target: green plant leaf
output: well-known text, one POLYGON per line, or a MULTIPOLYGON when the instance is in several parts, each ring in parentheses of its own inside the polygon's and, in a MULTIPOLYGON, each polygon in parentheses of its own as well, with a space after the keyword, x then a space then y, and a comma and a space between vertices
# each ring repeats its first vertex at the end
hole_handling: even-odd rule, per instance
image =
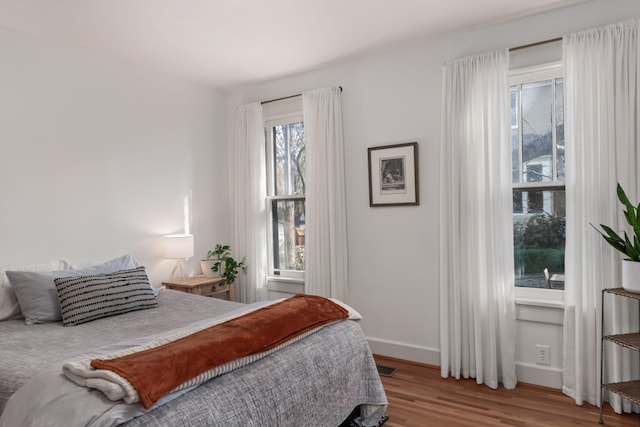
POLYGON ((640 235, 640 203, 636 209, 635 207, 635 219, 632 225, 634 232, 636 236, 640 235))
POLYGON ((633 251, 633 245, 630 240, 628 235, 625 231, 624 233, 624 243, 625 249, 627 252, 628 253, 633 251))
POLYGON ((640 261, 640 245, 639 240, 637 235, 633 235, 633 246, 632 244, 630 248, 627 248, 627 256, 634 261, 640 261))
POLYGON ((626 251, 623 239, 619 236, 618 236, 616 232, 609 227, 605 225, 601 224, 601 226, 606 233, 606 235, 599 230, 591 224, 594 229, 615 249, 621 252, 626 253, 626 251))
POLYGON ((601 226, 606 233, 607 235, 606 237, 603 233, 604 238, 609 238, 614 241, 620 244, 624 244, 624 241, 621 236, 620 236, 611 228, 603 224, 601 224, 601 226))
POLYGON ((618 198, 622 204, 628 208, 630 205, 633 210, 633 208, 620 183, 617 183, 617 187, 616 190, 618 198))
POLYGON ((636 208, 629 200, 620 183, 617 183, 616 191, 618 199, 624 207, 624 215, 627 222, 633 231, 633 241, 629 236, 626 231, 623 231, 624 239, 616 232, 609 227, 601 224, 604 233, 594 227, 613 248, 621 252, 634 261, 640 261, 640 244, 639 240, 640 232, 640 203, 636 208))

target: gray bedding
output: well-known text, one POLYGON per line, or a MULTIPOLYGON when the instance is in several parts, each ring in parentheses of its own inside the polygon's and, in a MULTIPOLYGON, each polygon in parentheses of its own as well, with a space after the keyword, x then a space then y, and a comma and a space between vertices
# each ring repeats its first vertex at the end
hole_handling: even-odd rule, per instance
MULTIPOLYGON (((366 340, 357 322, 345 321, 328 326, 314 334, 265 358, 212 380, 185 394, 125 423, 128 426, 294 426, 338 426, 356 405, 363 405, 367 421, 375 422, 386 408, 386 398, 366 340)), ((158 308, 128 313, 72 327, 65 327, 58 323, 26 326, 21 320, 0 322, 0 410, 4 408, 9 397, 38 372, 92 350, 185 326, 208 317, 212 317, 245 307, 236 303, 163 290, 158 297, 158 308)))

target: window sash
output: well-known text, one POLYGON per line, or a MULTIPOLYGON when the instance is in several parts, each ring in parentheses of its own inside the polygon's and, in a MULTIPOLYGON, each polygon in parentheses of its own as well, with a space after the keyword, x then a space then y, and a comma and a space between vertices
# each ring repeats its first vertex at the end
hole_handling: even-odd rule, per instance
POLYGON ((265 122, 265 143, 267 144, 266 151, 267 173, 267 194, 270 196, 276 196, 275 164, 275 142, 273 139, 273 128, 277 126, 286 125, 296 123, 303 122, 303 117, 300 113, 280 116, 279 118, 270 120, 265 122))
MULTIPOLYGON (((269 267, 268 272, 269 276, 284 277, 288 277, 298 279, 303 279, 304 275, 304 270, 289 269, 280 267, 277 268, 276 265, 289 264, 289 262, 279 260, 280 252, 279 246, 281 243, 279 234, 281 231, 278 222, 278 217, 277 206, 278 202, 305 202, 305 196, 269 196, 267 200, 268 229, 269 237, 268 265, 269 267)), ((302 253, 302 259, 304 263, 304 253, 302 253)), ((296 239, 300 239, 296 232, 296 239)), ((304 233, 300 238, 304 239, 304 233)), ((293 244, 298 246, 297 241, 293 244)), ((301 244, 302 248, 304 248, 304 244, 301 244)), ((287 242, 282 242, 283 245, 287 242)))
POLYGON ((267 121, 265 121, 265 142, 267 145, 266 153, 267 171, 267 195, 266 202, 267 210, 266 215, 268 238, 267 237, 268 247, 268 277, 300 282, 304 282, 304 270, 295 270, 275 268, 276 256, 279 256, 279 244, 278 227, 273 224, 277 221, 277 212, 274 211, 274 207, 278 202, 289 201, 305 201, 305 194, 276 195, 275 162, 275 142, 273 138, 273 128, 277 126, 303 122, 303 116, 298 112, 290 114, 285 114, 267 121))
MULTIPOLYGON (((565 182, 558 175, 558 161, 557 118, 558 110, 556 104, 558 99, 556 91, 558 87, 558 79, 562 79, 564 84, 563 66, 561 61, 543 66, 531 67, 511 71, 510 82, 510 88, 517 87, 516 110, 516 124, 518 132, 518 165, 517 182, 512 183, 514 197, 519 192, 565 191, 566 195, 565 182), (545 181, 524 182, 523 177, 524 170, 523 159, 523 123, 522 86, 542 81, 551 81, 552 100, 551 121, 551 166, 552 180, 545 181)), ((554 300, 561 298, 563 291, 548 289, 521 287, 516 287, 516 299, 521 301, 545 299, 552 295, 554 300)))

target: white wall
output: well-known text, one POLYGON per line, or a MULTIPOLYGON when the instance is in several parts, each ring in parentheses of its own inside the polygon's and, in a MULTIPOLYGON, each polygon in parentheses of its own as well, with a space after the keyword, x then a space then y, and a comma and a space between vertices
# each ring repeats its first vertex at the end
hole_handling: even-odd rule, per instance
MULTIPOLYGON (((450 60, 491 49, 522 45, 640 15, 640 3, 636 0, 596 0, 584 4, 429 41, 421 41, 302 74, 237 89, 225 93, 78 48, 69 47, 0 27, 0 265, 27 263, 62 257, 74 261, 98 261, 131 252, 146 265, 155 285, 168 276, 173 262, 161 259, 160 234, 183 231, 183 200, 191 193, 197 259, 216 243, 229 241, 227 142, 233 138, 233 109, 239 104, 276 98, 324 86, 341 85, 343 89, 347 176, 351 302, 364 316, 363 326, 375 352, 433 364, 439 364, 438 261, 439 136, 442 63, 450 60), (366 151, 369 146, 419 141, 420 183, 420 207, 369 208, 366 151)), ((561 332, 556 309, 519 307, 517 356, 521 373, 536 367, 531 349, 536 343, 552 345, 552 374, 557 378, 561 361, 561 332)), ((554 386, 553 378, 541 382, 554 386)))
POLYGON ((147 267, 151 280, 156 285, 168 277, 174 261, 162 260, 161 234, 184 231, 183 202, 186 195, 192 194, 193 217, 192 230, 195 235, 196 257, 201 257, 219 239, 227 239, 228 210, 222 207, 227 198, 226 159, 226 103, 224 93, 142 68, 114 58, 67 46, 0 27, 0 265, 20 264, 62 258, 75 262, 104 260, 126 253, 132 254, 147 267))
MULTIPOLYGON (((277 98, 324 86, 339 85, 343 87, 343 115, 345 130, 347 176, 349 265, 352 305, 364 315, 363 326, 374 352, 439 365, 438 245, 441 67, 444 62, 483 51, 517 46, 558 37, 564 34, 640 16, 640 3, 636 0, 596 0, 575 6, 428 41, 422 41, 309 72, 250 86, 237 88, 229 93, 229 112, 239 104, 277 98), (368 207, 367 147, 412 141, 419 142, 420 207, 368 207)), ((543 308, 531 310, 519 308, 517 356, 520 370, 526 381, 558 386, 561 363, 562 326, 557 324, 558 310, 543 308), (551 371, 551 376, 541 374, 539 382, 530 371, 535 367, 535 343, 552 346, 552 366, 540 370, 551 371), (540 321, 548 315, 553 318, 550 322, 540 321)))

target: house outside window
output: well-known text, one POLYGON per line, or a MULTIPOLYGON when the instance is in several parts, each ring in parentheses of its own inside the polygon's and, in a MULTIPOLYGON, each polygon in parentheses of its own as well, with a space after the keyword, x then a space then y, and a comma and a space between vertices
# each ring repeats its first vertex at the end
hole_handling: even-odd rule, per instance
POLYGON ((306 154, 304 138, 304 126, 301 113, 266 121, 265 126, 267 150, 267 195, 269 275, 278 277, 303 280, 305 267, 305 201, 306 179, 306 154))
POLYGON ((564 260, 566 229, 564 125, 563 69, 561 62, 548 65, 517 70, 513 70, 510 77, 513 207, 515 286, 523 288, 564 289, 564 260))

